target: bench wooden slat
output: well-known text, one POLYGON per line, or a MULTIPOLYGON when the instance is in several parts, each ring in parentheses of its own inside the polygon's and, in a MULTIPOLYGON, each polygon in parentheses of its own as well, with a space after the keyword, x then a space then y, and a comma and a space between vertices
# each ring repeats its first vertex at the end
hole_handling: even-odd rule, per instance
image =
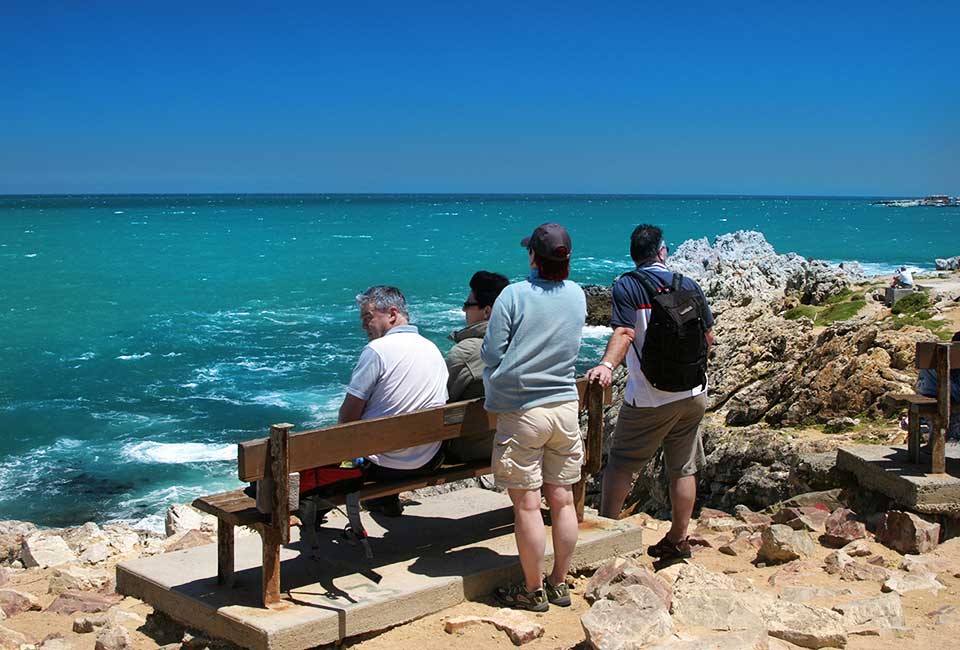
MULTIPOLYGON (((360 421, 289 434, 289 470, 293 472, 340 462, 347 459, 418 445, 489 432, 496 429, 496 414, 484 410, 482 397, 418 412, 360 421)), ((269 439, 262 438, 240 443, 238 447, 238 476, 241 481, 256 481, 263 478, 269 439)), ((580 378, 577 382, 581 408, 585 408, 586 378, 580 378)), ((607 389, 604 393, 604 404, 610 404, 612 392, 607 389)))
MULTIPOLYGON (((442 466, 428 476, 393 481, 367 482, 357 492, 362 500, 428 487, 481 476, 492 471, 488 460, 442 466)), ((215 516, 226 523, 234 525, 251 525, 270 522, 270 515, 261 513, 256 508, 255 500, 246 495, 241 488, 236 490, 198 498, 193 502, 193 506, 199 510, 215 516)), ((344 505, 346 493, 330 496, 327 500, 336 505, 344 505)))
MULTIPOLYGON (((489 431, 495 429, 495 415, 484 411, 482 400, 472 400, 467 403, 457 403, 423 411, 355 422, 289 434, 289 468, 291 472, 337 463, 347 459, 489 431)), ((241 481, 253 481, 262 479, 267 455, 268 443, 266 438, 240 443, 238 451, 238 474, 241 481)))
POLYGON ((257 510, 255 500, 244 494, 243 489, 197 498, 191 503, 196 509, 215 516, 230 525, 249 526, 269 523, 271 515, 261 513, 257 510))

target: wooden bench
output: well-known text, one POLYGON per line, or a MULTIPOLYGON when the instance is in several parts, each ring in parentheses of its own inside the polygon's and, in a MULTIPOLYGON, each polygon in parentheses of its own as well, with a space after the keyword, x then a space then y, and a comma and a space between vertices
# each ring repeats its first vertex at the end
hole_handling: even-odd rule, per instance
POLYGON ((954 368, 960 368, 960 343, 918 342, 916 348, 916 357, 915 364, 917 369, 936 369, 938 377, 938 397, 931 397, 913 394, 890 394, 886 396, 887 403, 893 407, 908 408, 908 456, 911 463, 920 464, 920 417, 928 418, 932 423, 930 436, 931 444, 931 473, 944 473, 946 468, 945 439, 952 409, 960 408, 956 403, 951 404, 951 393, 950 370, 954 368))
MULTIPOLYGON (((238 478, 245 482, 268 479, 272 485, 270 514, 260 513, 254 500, 240 489, 198 498, 193 503, 193 507, 218 517, 218 583, 232 587, 234 572, 234 526, 248 526, 260 533, 262 544, 262 601, 265 608, 280 602, 280 548, 290 541, 291 511, 289 500, 289 474, 362 456, 406 447, 496 431, 496 414, 485 412, 481 398, 407 414, 360 421, 294 433, 290 424, 272 425, 269 438, 240 442, 238 452, 238 478)), ((610 392, 581 378, 577 381, 581 410, 588 410, 588 424, 585 445, 586 455, 582 481, 573 488, 578 518, 582 521, 587 477, 601 469, 603 406, 610 403, 610 392)), ((444 465, 429 476, 381 483, 367 482, 354 494, 363 500, 479 476, 492 472, 488 460, 444 465)), ((326 500, 339 505, 345 502, 347 494, 336 494, 326 500)))

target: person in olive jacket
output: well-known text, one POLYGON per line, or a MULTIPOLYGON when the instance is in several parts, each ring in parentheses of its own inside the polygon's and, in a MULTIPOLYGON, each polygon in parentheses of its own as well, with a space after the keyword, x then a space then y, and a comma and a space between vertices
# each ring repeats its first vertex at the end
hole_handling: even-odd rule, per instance
MULTIPOLYGON (((509 284, 509 280, 501 274, 481 270, 474 274, 469 283, 470 291, 463 305, 466 327, 453 333, 448 337, 456 343, 447 354, 446 361, 449 374, 447 387, 450 403, 484 396, 483 375, 484 365, 480 357, 480 351, 493 305, 500 292, 509 284)), ((447 442, 447 453, 455 459, 462 461, 489 459, 492 451, 493 433, 476 438, 461 438, 447 442)))

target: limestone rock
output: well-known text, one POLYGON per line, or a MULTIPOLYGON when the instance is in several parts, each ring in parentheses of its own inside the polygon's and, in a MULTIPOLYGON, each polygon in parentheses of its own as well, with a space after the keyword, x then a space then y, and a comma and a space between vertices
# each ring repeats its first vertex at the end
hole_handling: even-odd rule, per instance
POLYGON ((913 555, 905 555, 899 566, 900 569, 911 573, 931 573, 935 574, 944 573, 956 573, 955 565, 949 561, 937 557, 913 555))
POLYGON ((932 589, 938 591, 945 586, 937 580, 935 575, 931 573, 916 573, 894 572, 882 586, 881 590, 884 592, 895 592, 901 595, 911 591, 932 589))
POLYGON ((27 638, 21 633, 3 626, 0 626, 0 648, 7 650, 19 650, 20 646, 28 643, 27 638))
POLYGON ((783 524, 795 530, 804 530, 812 532, 821 532, 825 530, 826 521, 830 515, 830 513, 818 507, 802 506, 796 507, 792 506, 783 508, 776 513, 772 518, 774 523, 783 524))
POLYGON ((831 548, 840 548, 856 540, 865 539, 867 534, 865 525, 855 519, 855 515, 850 509, 842 508, 830 513, 825 522, 825 533, 819 538, 822 544, 831 548))
MULTIPOLYGON (((813 600, 834 598, 843 592, 834 589, 829 589, 820 587, 802 586, 788 586, 783 589, 779 596, 781 599, 796 603, 804 603, 813 600)), ((850 590, 842 590, 846 593, 850 593, 850 590)))
POLYGON ((857 539, 847 544, 840 549, 842 551, 851 557, 865 557, 871 555, 868 543, 865 539, 857 539))
POLYGON ((905 625, 903 611, 900 596, 894 593, 889 593, 882 596, 845 603, 834 606, 833 610, 843 615, 843 625, 850 634, 868 634, 877 633, 881 630, 893 628, 901 628, 905 625))
POLYGON ((815 507, 828 513, 844 506, 839 499, 841 489, 837 488, 828 490, 809 492, 793 496, 783 502, 783 506, 788 507, 815 507))
POLYGON ((95 650, 127 650, 132 647, 132 642, 128 631, 123 626, 117 625, 105 627, 97 636, 95 646, 95 650))
POLYGON ((672 583, 673 595, 675 599, 687 593, 710 589, 733 591, 744 591, 739 584, 733 579, 727 576, 712 572, 697 564, 677 564, 659 571, 657 575, 663 577, 669 576, 668 570, 674 572, 672 583))
POLYGON ((105 595, 88 592, 67 591, 60 594, 48 607, 46 611, 62 614, 72 614, 76 612, 87 613, 93 613, 105 611, 118 602, 121 598, 115 595, 105 595))
POLYGON ((193 508, 185 504, 174 504, 169 506, 165 514, 165 531, 167 538, 180 533, 184 533, 190 530, 199 529, 201 524, 201 513, 193 508))
POLYGON ((105 543, 99 542, 88 547, 81 553, 80 558, 83 561, 90 564, 97 564, 102 562, 109 558, 110 554, 108 546, 105 543))
POLYGON ((883 582, 889 579, 891 575, 890 571, 884 567, 868 563, 853 561, 842 569, 840 573, 842 581, 864 581, 883 582))
POLYGON ((744 523, 760 528, 771 525, 774 522, 770 516, 762 513, 755 512, 745 505, 740 504, 735 507, 736 517, 744 523))
POLYGON ((761 546, 761 534, 757 533, 741 532, 734 537, 734 539, 719 546, 718 551, 727 555, 745 557, 754 557, 761 546))
POLYGON ((762 607, 761 613, 769 635, 799 646, 814 649, 826 647, 845 647, 847 640, 847 634, 843 627, 841 615, 827 609, 781 600, 771 600, 762 607))
POLYGON ((26 567, 38 567, 43 568, 60 565, 77 561, 77 557, 61 536, 55 535, 49 535, 42 532, 38 532, 28 536, 23 539, 21 550, 22 561, 26 567))
POLYGON ((49 582, 48 594, 60 594, 67 591, 101 591, 107 589, 112 584, 112 576, 104 570, 90 569, 78 566, 67 566, 54 570, 49 582))
POLYGON ((673 603, 672 612, 675 622, 685 626, 695 626, 719 631, 744 630, 762 628, 764 623, 756 605, 756 599, 753 594, 713 588, 684 591, 682 595, 675 598, 673 603))
POLYGON ((932 620, 937 625, 952 624, 957 622, 960 618, 957 614, 957 608, 952 605, 943 605, 935 610, 928 612, 926 616, 932 620))
POLYGON ((723 633, 694 639, 673 639, 651 646, 647 646, 648 650, 768 650, 770 646, 767 631, 761 628, 757 629, 723 633))
POLYGON ((950 271, 960 269, 960 255, 948 258, 935 258, 935 268, 939 271, 950 271))
POLYGON ((165 552, 173 552, 210 544, 216 542, 216 535, 196 529, 191 529, 182 534, 178 534, 168 538, 164 543, 165 548, 165 552))
POLYGON ((911 512, 891 511, 885 514, 878 524, 876 537, 877 541, 903 554, 919 554, 928 552, 938 545, 940 533, 940 525, 929 523, 911 512))
POLYGON ((671 604, 672 588, 667 582, 645 567, 632 560, 624 560, 620 558, 615 558, 602 566, 593 576, 587 586, 585 593, 585 597, 590 603, 606 597, 615 588, 628 586, 632 584, 641 584, 651 589, 664 603, 665 607, 669 608, 671 604))
POLYGON ((636 648, 658 641, 673 631, 673 624, 669 614, 659 596, 643 585, 632 585, 614 589, 607 597, 594 603, 589 611, 580 618, 588 643, 596 650, 624 650, 636 648))
POLYGON ((614 557, 604 563, 596 570, 585 588, 584 597, 588 602, 593 602, 603 597, 614 582, 622 577, 622 569, 627 564, 627 559, 622 557, 614 557))
POLYGON ((33 594, 13 589, 0 589, 0 607, 6 616, 15 616, 23 612, 32 610, 37 611, 41 610, 41 606, 39 601, 33 594))
POLYGON ((39 650, 72 650, 74 646, 60 634, 53 634, 43 639, 39 646, 39 650))
POLYGON ((761 532, 761 545, 756 560, 770 564, 787 562, 797 559, 809 557, 814 554, 814 546, 806 532, 796 531, 787 526, 779 524, 775 524, 761 532))
POLYGON ((491 624, 497 629, 506 633, 514 644, 519 646, 541 637, 544 633, 544 627, 533 620, 528 616, 514 610, 504 608, 489 616, 465 616, 450 618, 445 621, 444 628, 447 633, 453 633, 470 625, 483 624, 491 624))

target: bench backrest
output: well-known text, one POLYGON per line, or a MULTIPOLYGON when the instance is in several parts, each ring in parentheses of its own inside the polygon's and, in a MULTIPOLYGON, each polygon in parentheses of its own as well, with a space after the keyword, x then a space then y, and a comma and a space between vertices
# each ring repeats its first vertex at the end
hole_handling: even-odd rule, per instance
POLYGON ((916 356, 915 365, 917 369, 936 369, 937 365, 937 350, 942 347, 949 347, 949 367, 952 369, 960 368, 960 342, 948 343, 926 342, 918 342, 916 348, 916 356))
MULTIPOLYGON (((496 414, 484 411, 482 397, 411 413, 337 425, 290 434, 287 445, 288 471, 294 472, 371 454, 465 436, 479 435, 496 429, 496 414)), ((240 481, 254 481, 262 479, 269 456, 268 437, 240 443, 238 451, 238 473, 240 481)), ((585 378, 578 378, 577 383, 581 409, 587 408, 585 378)), ((603 394, 603 404, 610 404, 611 392, 607 389, 603 394)))

